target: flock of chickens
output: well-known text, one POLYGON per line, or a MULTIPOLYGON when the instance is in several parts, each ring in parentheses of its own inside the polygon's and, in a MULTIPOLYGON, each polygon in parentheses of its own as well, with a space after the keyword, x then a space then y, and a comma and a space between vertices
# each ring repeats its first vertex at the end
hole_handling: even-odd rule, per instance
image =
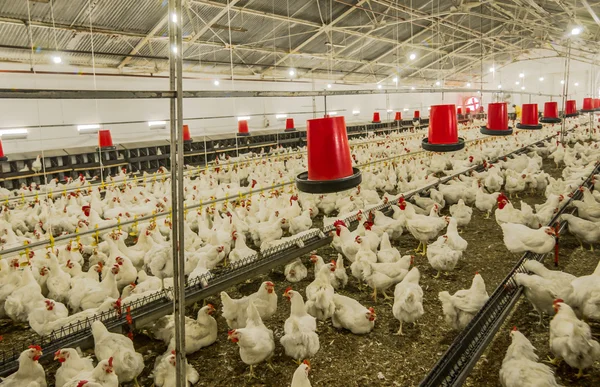
MULTIPOLYGON (((336 291, 352 281, 372 289, 374 302, 393 289, 393 315, 398 321, 398 334, 402 336, 404 323, 414 324, 425 313, 419 272, 413 255, 402 255, 392 244, 409 234, 420 242, 415 252, 424 255, 436 276, 454 270, 469 245, 458 231, 470 222, 474 207, 494 218, 502 230, 506 247, 511 252, 549 253, 555 248, 556 228, 546 226, 593 169, 600 156, 596 135, 578 129, 574 120, 568 146, 549 141, 521 155, 492 164, 486 162, 553 134, 553 128, 483 141, 477 129, 463 128, 460 133, 469 143, 465 150, 449 154, 409 154, 419 148, 420 136, 389 135, 402 150, 392 148, 389 141, 377 138, 352 150, 356 165, 382 160, 379 164, 363 169, 363 182, 359 188, 336 194, 312 195, 283 190, 258 191, 287 180, 306 169, 304 157, 254 158, 245 154, 207 173, 191 174, 185 178, 185 206, 201 205, 185 214, 185 273, 188 279, 201 279, 206 287, 215 268, 256 259, 257 252, 312 230, 314 218, 322 216, 324 225, 334 225, 332 246, 339 252, 336 260, 327 262, 315 252, 309 256, 316 275, 303 293, 292 285, 308 277, 308 269, 299 257, 284 268, 286 279, 292 284, 283 295, 290 303, 290 315, 279 343, 299 365, 292 377, 292 387, 309 387, 310 358, 321 349, 316 321, 331 321, 333 326, 362 336, 374 330, 377 317, 376 310, 336 291), (429 191, 428 195, 406 198, 402 194, 418 189, 482 163, 485 170, 461 175, 429 191), (546 202, 532 207, 523 202, 517 210, 509 199, 527 191, 545 192, 546 202), (544 156, 564 167, 562 179, 554 179, 541 169, 544 156), (359 226, 352 232, 345 218, 358 214, 359 226), (390 204, 388 212, 364 210, 379 204, 390 204), (229 199, 204 207, 202 202, 224 197, 229 199), (448 208, 449 216, 439 215, 448 208)), ((47 239, 49 247, 25 249, 20 256, 0 258, 0 317, 27 324, 40 335, 60 334, 60 328, 111 310, 126 313, 129 303, 172 287, 173 267, 171 259, 170 219, 167 215, 122 226, 120 222, 170 211, 170 183, 159 174, 144 177, 144 183, 128 180, 125 172, 102 187, 93 186, 83 177, 63 184, 53 181, 46 186, 23 187, 21 192, 0 193, 9 196, 39 191, 34 199, 4 206, 0 215, 0 241, 4 249, 47 239), (103 227, 115 224, 114 231, 75 237, 65 245, 54 244, 54 237, 103 227)), ((525 263, 528 273, 515 278, 538 313, 555 314, 549 328, 552 353, 581 372, 600 356, 600 346, 591 338, 590 327, 578 318, 600 319, 600 282, 594 280, 600 273, 580 278, 548 270, 535 261, 525 263)), ((61 364, 55 376, 55 385, 79 387, 112 386, 134 381, 147 366, 128 336, 109 332, 100 320, 92 324, 97 365, 77 349, 63 348, 54 355, 61 364)), ((236 300, 222 291, 220 312, 229 328, 228 338, 239 347, 240 359, 250 367, 250 376, 254 376, 254 366, 272 359, 276 345, 273 332, 265 324, 279 308, 273 282, 265 281, 256 292, 236 300)), ((438 295, 447 324, 455 330, 463 329, 489 298, 483 277, 475 273, 471 287, 452 294, 443 290, 438 295)), ((539 364, 528 340, 516 330, 500 375, 503 386, 526 386, 532 369, 553 377, 550 367, 539 364)), ((600 239, 600 180, 592 190, 583 187, 583 200, 571 202, 578 214, 561 216, 581 243, 594 244, 600 239)), ((165 316, 144 329, 166 345, 166 352, 155 360, 153 375, 155 386, 175 386, 174 316, 165 316)), ((217 338, 216 308, 209 303, 199 310, 196 318, 186 317, 186 355, 192 354, 214 343, 217 338)), ((20 354, 18 371, 1 382, 0 386, 46 386, 46 373, 38 361, 43 349, 34 345, 20 354)), ((187 364, 188 383, 192 385, 201 379, 197 371, 187 364)))

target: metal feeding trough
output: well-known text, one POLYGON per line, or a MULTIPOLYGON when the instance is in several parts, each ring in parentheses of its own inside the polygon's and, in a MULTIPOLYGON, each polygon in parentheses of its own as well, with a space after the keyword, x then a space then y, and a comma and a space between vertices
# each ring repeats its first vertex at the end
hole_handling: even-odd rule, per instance
POLYGON ((431 106, 429 122, 429 129, 428 138, 422 139, 422 148, 429 151, 444 152, 457 151, 464 148, 465 144, 464 139, 458 137, 458 130, 456 110, 455 105, 436 105, 431 106))
POLYGON ((359 169, 352 166, 352 162, 346 129, 345 121, 343 116, 337 116, 307 120, 308 171, 299 174, 296 178, 296 186, 301 192, 312 193, 332 193, 347 190, 358 186, 363 179, 359 169))
POLYGON ((510 135, 513 133, 513 129, 508 126, 509 121, 508 116, 507 102, 502 102, 500 103, 492 103, 488 104, 488 117, 487 126, 481 127, 480 132, 483 134, 488 135, 499 136, 510 135))

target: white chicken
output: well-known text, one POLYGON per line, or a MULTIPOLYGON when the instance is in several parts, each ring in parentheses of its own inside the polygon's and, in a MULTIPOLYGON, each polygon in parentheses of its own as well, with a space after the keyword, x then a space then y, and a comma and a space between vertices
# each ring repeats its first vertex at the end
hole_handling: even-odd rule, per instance
POLYGON ((100 361, 92 371, 87 371, 79 373, 78 375, 68 381, 63 387, 119 387, 119 380, 113 365, 113 358, 111 357, 100 361))
POLYGON ((283 296, 287 298, 291 303, 291 308, 290 317, 285 321, 284 330, 284 334, 281 338, 280 341, 285 350, 286 355, 291 357, 299 362, 303 359, 311 357, 318 352, 320 347, 319 338, 316 332, 316 318, 308 314, 301 294, 292 290, 291 288, 287 288, 283 296))
POLYGON ((460 199, 457 204, 450 206, 450 213, 453 219, 455 219, 458 227, 465 227, 470 223, 472 215, 472 208, 466 205, 463 199, 460 199))
POLYGON ((555 315, 550 324, 550 337, 549 342, 551 352, 556 356, 552 363, 557 365, 562 359, 571 367, 579 370, 577 378, 583 377, 583 370, 592 366, 600 357, 600 344, 592 338, 590 326, 584 322, 579 320, 569 305, 565 304, 561 299, 554 300, 555 315))
POLYGON ((144 360, 142 355, 136 352, 132 341, 124 335, 109 332, 101 321, 94 321, 91 326, 93 336, 95 345, 94 349, 96 358, 100 361, 113 358, 114 370, 118 377, 119 383, 129 382, 135 380, 137 385, 137 377, 144 369, 144 360))
POLYGON ((294 373, 292 378, 291 387, 312 387, 308 376, 311 369, 310 362, 309 360, 304 360, 298 367, 294 373))
POLYGON ((61 365, 55 375, 55 383, 57 387, 61 387, 81 373, 93 371, 94 367, 92 359, 89 357, 82 357, 78 351, 72 348, 64 348, 55 352, 54 360, 60 361, 61 365))
MULTIPOLYGON (((177 363, 175 350, 171 350, 162 356, 157 358, 153 374, 154 374, 154 386, 159 387, 177 387, 176 378, 176 365, 177 363)), ((198 372, 185 359, 186 367, 186 375, 185 373, 186 380, 185 387, 190 387, 196 384, 200 379, 198 372)))
POLYGON ((458 330, 464 329, 469 322, 487 301, 489 296, 486 290, 485 283, 482 277, 478 273, 474 276, 470 289, 464 289, 457 291, 454 295, 450 295, 447 291, 441 291, 438 295, 442 305, 445 320, 453 329, 458 330))
POLYGON ((376 318, 376 314, 373 308, 366 308, 354 299, 349 297, 338 294, 334 294, 333 298, 333 302, 335 306, 335 310, 332 316, 332 325, 336 328, 343 328, 348 330, 357 335, 365 334, 371 332, 374 327, 376 318))
POLYGON ((47 387, 45 372, 42 366, 37 362, 43 353, 41 347, 33 345, 19 355, 19 368, 16 372, 5 378, 4 378, 0 384, 3 387, 47 387))
POLYGON ((453 271, 458 261, 462 256, 462 252, 458 250, 454 250, 450 245, 448 235, 442 235, 434 243, 430 245, 427 251, 427 258, 429 263, 433 269, 437 270, 437 274, 433 278, 439 278, 441 272, 446 272, 453 271))
POLYGON ((561 387, 556 383, 552 369, 546 365, 537 362, 539 358, 535 352, 535 348, 527 338, 515 328, 511 332, 512 343, 508 348, 502 363, 500 371, 500 381, 503 387, 533 387, 537 386, 552 387, 561 387))
POLYGON ((522 273, 517 273, 514 278, 517 285, 523 286, 525 290, 524 292, 526 297, 532 305, 535 310, 539 315, 539 323, 541 326, 544 313, 549 315, 553 315, 553 302, 557 295, 552 281, 541 277, 537 275, 529 275, 522 273))
POLYGON ((330 272, 334 272, 336 267, 335 262, 334 262, 323 265, 317 274, 315 279, 306 287, 305 291, 307 300, 306 305, 307 312, 312 316, 323 321, 331 317, 335 310, 335 305, 333 301, 334 289, 330 280, 330 272))
POLYGON ((551 252, 554 248, 556 241, 556 232, 554 228, 550 227, 545 227, 535 230, 521 224, 503 223, 501 225, 505 245, 510 252, 515 253, 520 253, 529 251, 538 254, 545 254, 551 252))
POLYGON ((308 273, 308 269, 304 265, 300 259, 301 258, 297 258, 285 266, 284 271, 285 276, 287 281, 294 283, 301 281, 306 277, 308 273))
POLYGON ((409 323, 415 323, 424 313, 423 304, 423 291, 420 285, 419 286, 420 275, 418 268, 414 267, 408 273, 401 282, 396 285, 394 293, 394 302, 392 310, 395 318, 400 322, 400 326, 397 335, 403 335, 402 328, 404 322, 409 323))
MULTIPOLYGON (((212 345, 217 340, 217 323, 215 319, 212 315, 216 311, 212 304, 208 304, 198 311, 196 320, 186 316, 185 321, 185 354, 188 355, 196 352, 202 348, 212 345)), ((161 318, 154 322, 149 329, 153 337, 162 341, 170 347, 174 347, 175 333, 175 324, 173 315, 169 315, 161 318)))
POLYGON ((243 328, 247 319, 246 311, 248 310, 248 304, 253 303, 256 307, 260 316, 265 319, 269 318, 277 311, 277 295, 274 290, 275 286, 273 282, 267 281, 262 283, 258 291, 248 296, 243 297, 239 299, 231 299, 229 295, 225 292, 220 293, 222 304, 222 313, 227 322, 228 326, 232 329, 243 328))
POLYGON ((242 361, 250 366, 250 376, 254 378, 254 366, 259 363, 265 361, 269 361, 274 354, 275 344, 272 330, 265 327, 254 303, 249 303, 246 313, 247 319, 244 328, 233 329, 228 332, 228 339, 238 344, 240 356, 242 361))

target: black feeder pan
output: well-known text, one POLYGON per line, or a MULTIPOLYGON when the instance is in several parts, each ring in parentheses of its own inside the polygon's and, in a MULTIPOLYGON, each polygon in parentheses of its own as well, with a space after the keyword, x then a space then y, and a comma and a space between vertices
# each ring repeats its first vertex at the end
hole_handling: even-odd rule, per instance
POLYGON ((308 172, 300 173, 295 179, 297 188, 302 192, 314 194, 322 194, 333 193, 348 190, 357 187, 362 181, 362 176, 361 171, 357 168, 353 166, 353 174, 350 176, 333 180, 308 180, 308 172))

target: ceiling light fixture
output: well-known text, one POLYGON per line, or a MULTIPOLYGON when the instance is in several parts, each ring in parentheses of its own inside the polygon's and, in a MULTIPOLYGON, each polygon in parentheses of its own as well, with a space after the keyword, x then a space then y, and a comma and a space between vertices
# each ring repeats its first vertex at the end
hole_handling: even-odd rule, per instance
POLYGON ((288 73, 290 77, 291 77, 295 76, 296 73, 294 69, 290 69, 288 73))
POLYGON ((56 64, 60 64, 62 62, 62 58, 61 57, 56 55, 52 57, 52 61, 56 64))
POLYGON ((77 126, 77 130, 81 133, 97 133, 100 128, 100 125, 98 124, 85 124, 83 125, 79 125, 77 126))
POLYGON ((520 73, 519 76, 519 78, 524 78, 525 74, 524 73, 520 73))
POLYGON ((571 30, 571 35, 575 36, 580 34, 582 31, 583 30, 579 27, 576 27, 571 30))
POLYGON ((409 56, 410 61, 411 60, 415 60, 416 59, 416 55, 415 53, 411 53, 409 56))
POLYGON ((24 128, 19 128, 17 129, 4 129, 0 130, 0 138, 4 140, 15 139, 23 139, 27 138, 28 132, 28 130, 24 128))
POLYGON ((539 80, 540 81, 544 81, 544 77, 540 77, 539 80))
POLYGON ((213 86, 219 86, 220 85, 220 81, 218 80, 214 80, 213 84, 215 85, 213 86))

